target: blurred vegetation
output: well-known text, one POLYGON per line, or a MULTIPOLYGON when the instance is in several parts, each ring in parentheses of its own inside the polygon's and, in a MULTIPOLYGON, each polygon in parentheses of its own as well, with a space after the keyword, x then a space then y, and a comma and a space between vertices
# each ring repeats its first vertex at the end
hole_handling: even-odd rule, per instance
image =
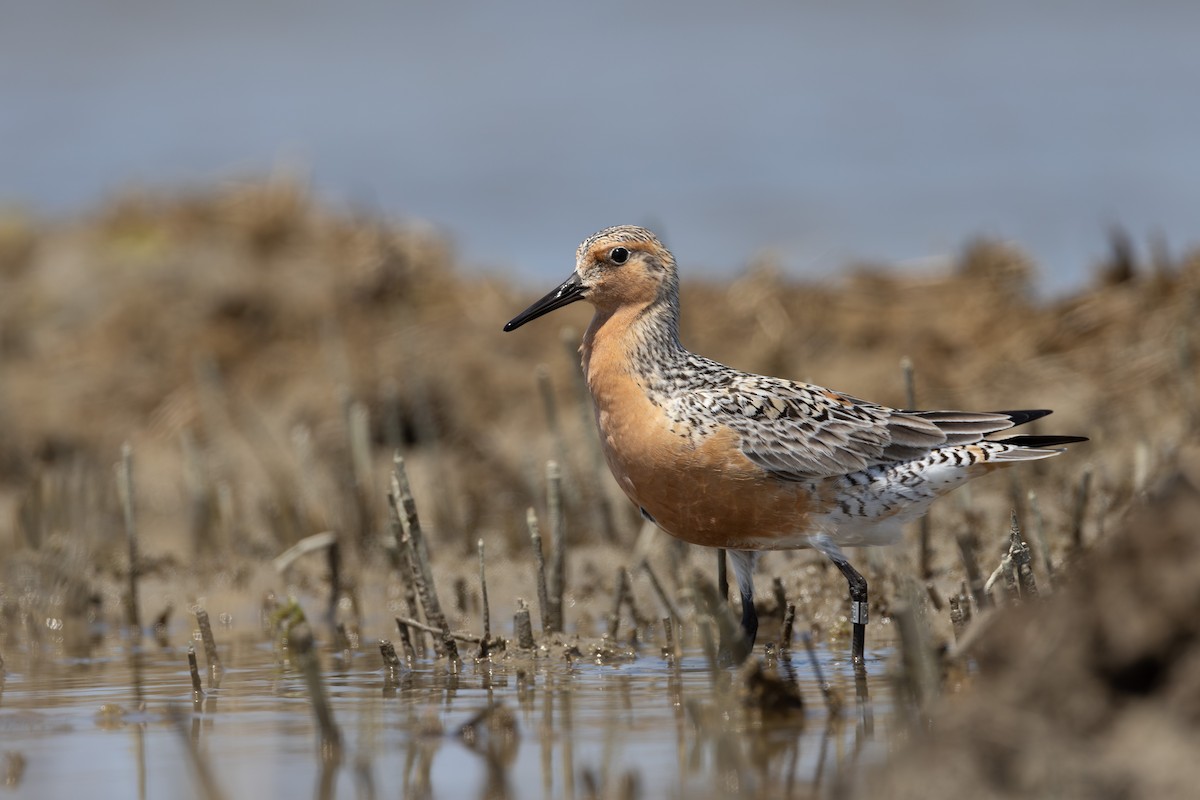
MULTIPOLYGON (((0 543, 8 552, 68 552, 53 563, 104 579, 120 572, 120 517, 111 470, 123 442, 132 443, 145 572, 164 577, 234 569, 240 554, 259 564, 305 536, 329 529, 352 545, 346 553, 370 559, 386 523, 386 477, 393 451, 404 451, 438 563, 467 562, 481 536, 495 555, 526 555, 525 508, 544 506, 545 461, 564 461, 564 499, 572 542, 630 544, 639 523, 595 461, 591 415, 581 398, 575 347, 588 315, 581 305, 510 335, 500 333, 503 323, 549 286, 517 287, 500 276, 464 272, 446 238, 427 227, 321 208, 300 184, 277 180, 187 194, 130 193, 79 219, 51 223, 9 211, 0 220, 0 543)), ((1084 523, 1092 538, 1197 428, 1195 359, 1200 300, 1200 253, 1169 258, 1161 246, 1142 264, 1125 236, 1114 236, 1112 263, 1097 266, 1097 283, 1063 299, 1038 299, 1035 265, 1012 245, 986 240, 970 242, 947 272, 914 274, 875 265, 854 265, 843 278, 819 283, 788 279, 769 261, 755 262, 726 283, 684 277, 682 335, 687 346, 742 369, 808 380, 884 403, 904 405, 901 358, 913 360, 919 406, 972 409, 1049 406, 1057 414, 1037 425, 1046 432, 1090 435, 1094 444, 1021 471, 946 506, 947 530, 990 513, 1000 542, 1016 487, 1038 487, 1056 559, 1068 552, 1072 491, 1090 461, 1098 504, 1084 523)), ((788 578, 815 605, 825 567, 815 562, 788 578)), ((956 550, 948 545, 934 566, 952 585, 958 580, 956 550)), ((100 603, 104 594, 82 591, 71 604, 100 603)), ((573 243, 563 243, 562 274, 570 270, 573 243)))

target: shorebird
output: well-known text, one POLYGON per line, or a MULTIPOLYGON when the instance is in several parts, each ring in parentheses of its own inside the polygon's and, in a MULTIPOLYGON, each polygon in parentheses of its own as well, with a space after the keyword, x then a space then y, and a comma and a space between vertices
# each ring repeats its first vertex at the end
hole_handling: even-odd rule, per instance
POLYGON ((678 276, 675 258, 653 233, 638 226, 602 229, 580 243, 572 275, 505 325, 505 332, 576 301, 587 300, 596 310, 579 349, 606 460, 618 484, 646 518, 673 536, 693 544, 727 549, 742 600, 742 626, 752 646, 757 631, 752 576, 758 553, 767 550, 813 548, 827 556, 848 580, 853 661, 862 664, 868 611, 868 582, 847 560, 842 547, 891 544, 900 538, 902 524, 923 515, 933 500, 977 476, 1011 464, 1059 455, 1061 445, 1087 440, 1082 436, 996 435, 1052 412, 1045 410, 983 412, 898 410, 814 385, 739 371, 686 350, 678 339, 678 276))

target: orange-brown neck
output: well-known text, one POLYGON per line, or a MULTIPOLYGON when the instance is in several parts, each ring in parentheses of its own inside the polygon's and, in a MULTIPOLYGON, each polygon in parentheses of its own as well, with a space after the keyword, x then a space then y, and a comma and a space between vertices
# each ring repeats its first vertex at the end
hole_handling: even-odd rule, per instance
POLYGON ((594 397, 607 378, 650 374, 683 353, 677 337, 677 318, 671 304, 658 301, 638 304, 627 304, 612 308, 597 308, 584 336, 580 349, 584 373, 594 397))

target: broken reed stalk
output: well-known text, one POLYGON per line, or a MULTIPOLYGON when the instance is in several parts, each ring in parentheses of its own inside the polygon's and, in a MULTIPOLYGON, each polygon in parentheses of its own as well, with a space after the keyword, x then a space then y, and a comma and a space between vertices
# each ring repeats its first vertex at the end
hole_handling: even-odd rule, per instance
POLYGON ((551 608, 548 592, 545 560, 542 545, 542 539, 540 534, 535 510, 531 507, 527 511, 527 516, 526 520, 535 561, 536 579, 536 587, 543 634, 548 636, 554 631, 554 613, 551 608))
POLYGON ((1016 511, 1014 510, 1011 517, 1010 540, 1010 553, 1015 569, 1020 595, 1025 598, 1036 598, 1038 594, 1035 577, 1032 568, 1032 554, 1028 545, 1023 541, 1016 511))
POLYGON ((401 663, 394 646, 388 639, 380 639, 379 644, 381 654, 385 667, 390 670, 397 670, 401 667, 401 663))
POLYGON ((960 585, 960 589, 958 595, 964 628, 969 625, 973 617, 973 613, 971 603, 972 598, 965 580, 960 585))
POLYGON ((440 639, 434 638, 440 644, 438 651, 455 661, 459 660, 456 643, 450 633, 447 621, 438 598, 425 541, 402 457, 397 453, 394 457, 394 469, 391 477, 392 491, 392 500, 401 524, 401 546, 407 548, 412 566, 412 575, 427 618, 441 634, 440 639))
POLYGON ((316 653, 311 629, 307 621, 300 621, 291 626, 287 635, 289 645, 299 666, 307 687, 320 734, 322 759, 327 763, 340 761, 342 753, 342 741, 340 731, 336 725, 324 686, 316 653))
POLYGON ((223 668, 220 660, 208 613, 204 608, 197 608, 195 614, 200 631, 209 673, 209 682, 210 688, 218 687, 223 672, 223 668))
POLYGON ((670 662, 674 661, 676 654, 674 637, 673 620, 671 617, 665 617, 661 621, 664 637, 664 645, 662 649, 662 655, 670 662))
POLYGON ((622 566, 618 568, 617 573, 613 607, 608 620, 608 635, 610 639, 616 640, 619 629, 621 607, 625 602, 630 589, 629 584, 629 577, 626 568, 622 566))
POLYGON ((796 606, 794 602, 787 603, 780 638, 780 647, 785 650, 790 650, 793 638, 793 633, 796 610, 796 606))
POLYGON ((408 663, 413 663, 416 657, 410 627, 404 623, 400 619, 396 619, 403 652, 408 663))
POLYGON ((121 460, 117 467, 117 479, 128 549, 127 621, 135 636, 140 638, 141 632, 138 590, 139 568, 137 533, 134 511, 134 487, 132 473, 132 448, 128 442, 122 445, 121 460))
POLYGON ((487 654, 488 643, 491 639, 490 620, 490 611, 485 566, 485 546, 483 538, 478 538, 477 545, 480 585, 481 589, 482 623, 483 628, 479 658, 485 658, 487 654))
POLYGON ((441 636, 446 636, 453 640, 475 644, 480 643, 481 637, 473 634, 462 632, 444 631, 434 626, 426 624, 414 619, 403 617, 395 617, 398 626, 402 633, 405 628, 415 629, 441 636))
MULTIPOLYGON (((402 582, 406 608, 409 617, 414 619, 420 616, 415 578, 415 567, 412 561, 412 547, 401 543, 403 535, 399 512, 394 499, 394 493, 390 493, 388 506, 389 526, 388 539, 385 543, 385 549, 392 558, 392 566, 400 577, 402 582)), ((401 629, 402 641, 406 656, 411 660, 419 650, 422 658, 425 653, 424 637, 418 633, 414 642, 407 630, 401 629)))
POLYGON ((950 618, 956 642, 960 639, 965 628, 966 624, 963 608, 958 595, 954 595, 949 598, 950 618))
POLYGON ((682 622, 682 617, 679 611, 666 593, 657 575, 647 559, 642 559, 639 565, 649 578, 652 588, 667 611, 670 619, 676 622, 682 622))
POLYGON ((202 686, 199 674, 196 654, 194 646, 189 645, 188 650, 188 654, 189 670, 191 679, 193 695, 192 694, 193 704, 198 706, 203 700, 205 695, 202 686))
POLYGON ((535 641, 533 636, 530 612, 527 605, 523 599, 517 599, 518 608, 514 616, 514 628, 519 648, 530 650, 535 647, 535 641))
POLYGON ((329 574, 330 588, 326 613, 329 619, 335 619, 339 600, 343 591, 341 545, 339 539, 335 537, 333 541, 325 551, 327 569, 329 574))
POLYGON ((563 600, 565 589, 565 561, 566 543, 565 520, 562 499, 562 483, 561 468, 556 461, 550 460, 546 466, 547 492, 547 504, 552 552, 548 576, 548 594, 550 618, 550 630, 563 633, 565 624, 563 606, 563 600))
POLYGON ((388 639, 381 639, 379 642, 380 653, 384 664, 385 672, 384 680, 386 688, 394 688, 398 684, 402 665, 394 646, 388 639))
POLYGON ((1072 545, 1076 552, 1083 549, 1083 528, 1090 492, 1093 472, 1090 465, 1084 469, 1076 492, 1072 523, 1072 545))
POLYGON ((782 581, 779 577, 774 577, 772 581, 772 590, 780 620, 782 622, 786 613, 787 600, 782 581))

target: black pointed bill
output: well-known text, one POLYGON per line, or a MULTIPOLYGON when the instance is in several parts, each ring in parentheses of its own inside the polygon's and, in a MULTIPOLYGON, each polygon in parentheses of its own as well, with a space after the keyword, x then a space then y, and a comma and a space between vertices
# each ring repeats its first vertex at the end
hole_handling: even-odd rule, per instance
POLYGON ((502 330, 509 332, 532 320, 584 298, 584 287, 580 280, 578 273, 574 273, 555 289, 523 311, 506 324, 502 330))

